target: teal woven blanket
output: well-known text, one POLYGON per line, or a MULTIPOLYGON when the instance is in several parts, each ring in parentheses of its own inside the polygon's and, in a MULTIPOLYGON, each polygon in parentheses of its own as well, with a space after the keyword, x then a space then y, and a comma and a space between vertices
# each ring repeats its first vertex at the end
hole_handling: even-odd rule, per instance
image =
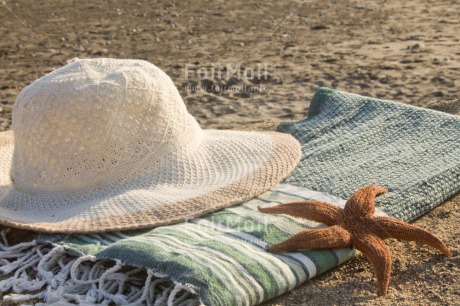
POLYGON ((284 184, 242 205, 230 208, 184 223, 140 231, 84 235, 37 235, 27 242, 8 247, 6 239, 0 246, 0 269, 6 276, 0 282, 0 292, 9 292, 5 299, 23 301, 42 299, 60 305, 65 302, 102 304, 195 305, 201 302, 207 305, 253 305, 287 292, 306 280, 324 272, 350 258, 354 252, 350 249, 293 252, 276 255, 264 251, 266 244, 277 243, 304 229, 322 227, 318 223, 289 217, 260 214, 255 207, 259 205, 270 205, 303 199, 315 199, 342 205, 355 190, 367 184, 374 183, 388 188, 390 192, 377 198, 378 212, 406 220, 413 220, 460 190, 460 117, 433 111, 321 88, 313 98, 307 119, 298 122, 281 124, 278 129, 292 134, 302 143, 303 157, 299 165, 284 184))
POLYGON ((340 197, 347 198, 356 190, 365 185, 372 183, 388 188, 390 192, 379 197, 376 202, 377 206, 392 216, 407 221, 414 220, 460 190, 460 117, 439 112, 333 90, 322 87, 315 95, 311 103, 307 119, 297 122, 280 124, 277 130, 293 134, 302 143, 303 155, 300 164, 287 180, 288 183, 330 193, 340 197))

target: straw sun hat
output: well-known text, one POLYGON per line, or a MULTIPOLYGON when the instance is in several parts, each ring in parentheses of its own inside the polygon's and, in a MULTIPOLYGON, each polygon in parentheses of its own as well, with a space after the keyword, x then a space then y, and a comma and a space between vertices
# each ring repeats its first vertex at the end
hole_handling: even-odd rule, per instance
POLYGON ((141 60, 77 59, 67 65, 44 76, 23 89, 18 96, 13 111, 13 132, 0 132, 0 223, 15 227, 47 232, 67 232, 82 233, 125 230, 163 225, 178 222, 242 202, 260 194, 277 184, 293 170, 300 158, 300 145, 292 136, 278 133, 202 130, 196 121, 188 112, 176 88, 170 78, 156 66, 141 60))

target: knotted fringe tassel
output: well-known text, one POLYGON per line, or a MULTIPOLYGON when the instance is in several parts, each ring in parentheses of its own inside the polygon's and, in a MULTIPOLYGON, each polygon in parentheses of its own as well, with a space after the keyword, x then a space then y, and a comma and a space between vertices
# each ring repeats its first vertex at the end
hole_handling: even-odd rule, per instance
POLYGON ((68 253, 63 246, 52 246, 48 244, 41 244, 34 241, 22 243, 12 246, 8 245, 5 232, 1 232, 0 253, 0 292, 4 294, 2 300, 41 305, 39 301, 44 302, 48 305, 107 305, 111 304, 128 305, 172 305, 189 306, 201 305, 192 289, 179 283, 165 279, 166 276, 149 270, 123 265, 120 261, 98 260, 93 256, 86 256, 78 257, 68 253))

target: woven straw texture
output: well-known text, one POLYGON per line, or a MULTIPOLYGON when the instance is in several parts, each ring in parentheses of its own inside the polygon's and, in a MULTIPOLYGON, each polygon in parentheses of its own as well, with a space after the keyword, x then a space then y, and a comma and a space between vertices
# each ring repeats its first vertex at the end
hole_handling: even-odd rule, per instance
POLYGON ((210 130, 202 130, 187 110, 174 84, 166 74, 155 66, 144 61, 103 59, 77 60, 39 79, 21 91, 14 106, 13 119, 14 142, 11 133, 0 134, 0 164, 1 178, 0 222, 7 225, 48 232, 96 232, 156 226, 177 222, 248 200, 274 186, 290 173, 300 159, 300 146, 292 136, 279 133, 266 133, 210 130))

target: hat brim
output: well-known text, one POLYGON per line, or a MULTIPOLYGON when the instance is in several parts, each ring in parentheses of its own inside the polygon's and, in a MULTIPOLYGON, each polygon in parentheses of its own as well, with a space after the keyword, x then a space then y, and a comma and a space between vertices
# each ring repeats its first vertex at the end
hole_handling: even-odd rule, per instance
POLYGON ((79 193, 65 194, 35 193, 23 190, 13 184, 10 174, 14 143, 13 134, 9 132, 0 133, 0 223, 8 226, 44 232, 75 233, 88 233, 127 230, 160 226, 180 222, 249 200, 273 187, 290 174, 299 161, 301 154, 299 142, 290 135, 273 132, 247 132, 237 131, 203 130, 203 137, 199 146, 191 152, 187 151, 177 152, 163 157, 153 165, 145 167, 142 174, 136 173, 127 174, 126 179, 116 186, 79 193))

